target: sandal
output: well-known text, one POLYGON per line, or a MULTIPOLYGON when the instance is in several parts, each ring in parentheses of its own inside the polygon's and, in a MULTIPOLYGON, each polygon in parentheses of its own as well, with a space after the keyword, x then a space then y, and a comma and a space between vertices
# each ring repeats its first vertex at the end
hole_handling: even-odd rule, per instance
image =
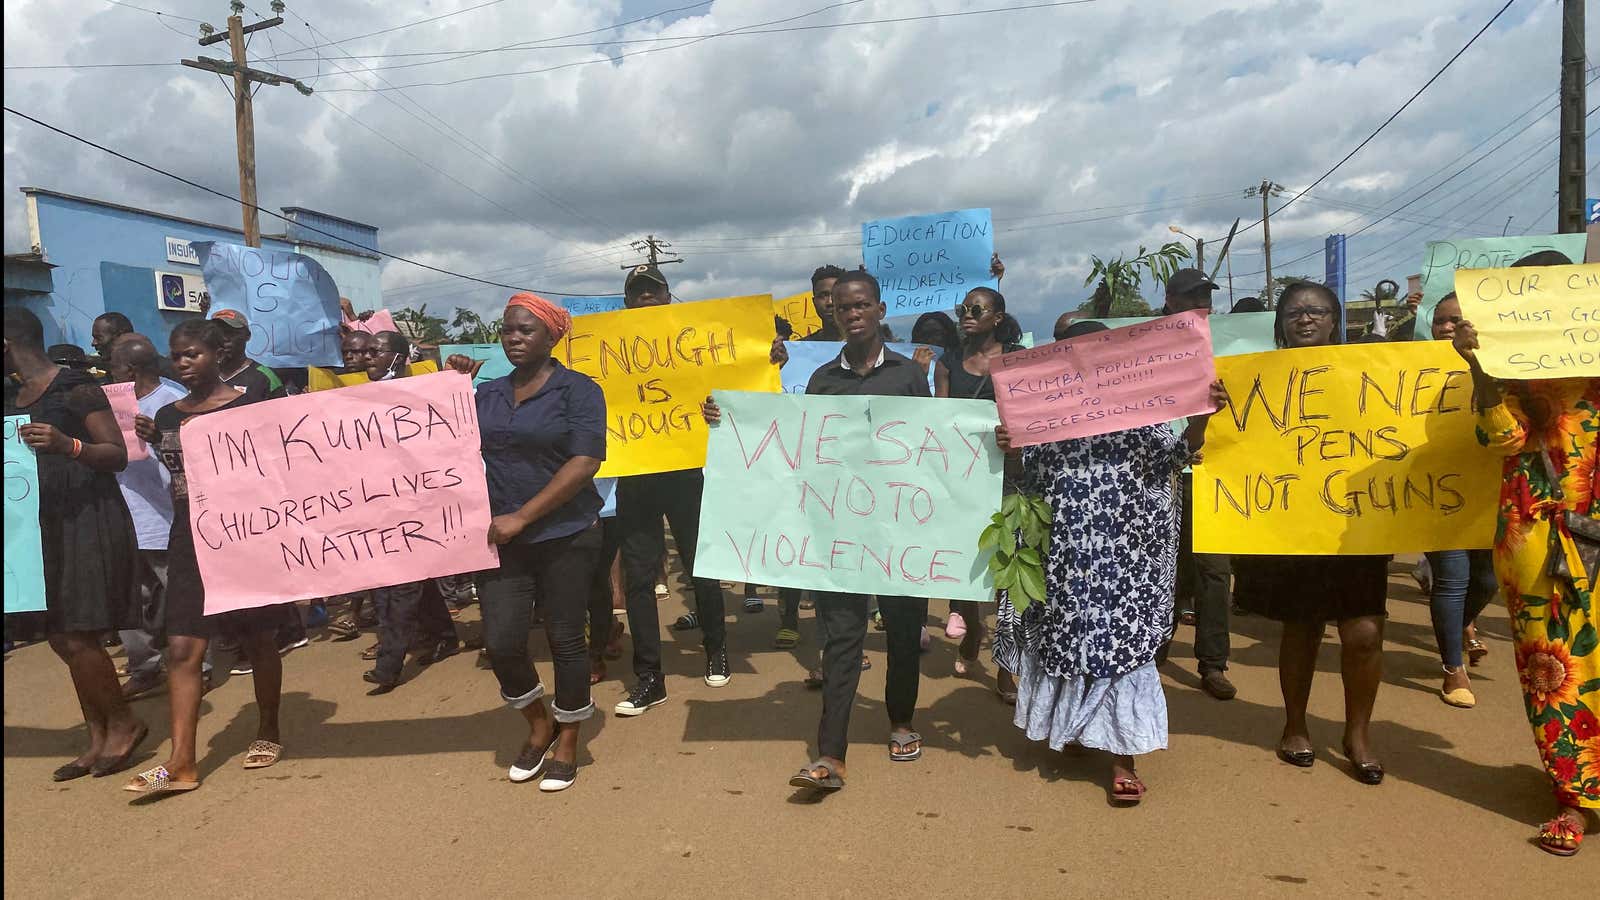
POLYGON ((791 787, 806 788, 828 792, 833 792, 842 788, 845 783, 835 770, 831 763, 821 760, 817 760, 791 777, 788 782, 791 787), (819 777, 816 773, 819 771, 826 773, 819 777))
POLYGON ((914 761, 920 758, 922 751, 922 738, 920 734, 914 731, 892 733, 890 737, 890 760, 896 762, 905 762, 914 761), (916 747, 910 750, 905 749, 915 743, 916 747))
POLYGON ((606 659, 613 660, 619 659, 623 655, 622 641, 625 631, 622 621, 613 621, 610 637, 605 646, 603 655, 606 659))
POLYGON ((1489 649, 1486 643, 1481 640, 1475 638, 1466 642, 1466 649, 1468 656, 1470 666, 1475 667, 1479 665, 1482 659, 1488 655, 1489 649))
POLYGON ((285 748, 280 744, 264 740, 255 740, 249 746, 243 762, 243 769, 256 769, 270 767, 280 760, 285 748))
POLYGON ((192 791, 200 786, 199 782, 172 782, 170 774, 164 765, 159 765, 135 776, 124 786, 123 790, 143 795, 192 791))
POLYGON ((331 623, 328 627, 331 642, 345 642, 357 639, 361 633, 353 619, 343 617, 331 623))
POLYGON ((1538 836, 1538 843, 1541 849, 1556 856, 1569 857, 1576 855, 1580 848, 1584 837, 1584 832, 1581 828, 1575 827, 1574 818, 1564 811, 1541 826, 1538 836))
POLYGON ((1131 805, 1136 805, 1140 802, 1147 791, 1147 787, 1138 776, 1134 775, 1133 777, 1123 777, 1115 778, 1112 783, 1111 800, 1116 803, 1131 805))
POLYGON ((967 632, 967 625, 962 615, 957 612, 951 612, 947 618, 944 629, 945 636, 953 640, 962 638, 967 632))
POLYGON ((380 651, 380 644, 375 643, 362 651, 360 655, 360 659, 369 661, 376 660, 380 651))
POLYGON ((809 671, 804 681, 804 685, 809 688, 821 689, 826 681, 824 674, 820 668, 814 668, 809 671))
POLYGON ((775 640, 775 647, 778 649, 789 649, 795 647, 799 642, 800 636, 797 630, 785 627, 778 629, 775 640))
POLYGON ((697 613, 691 612, 680 616, 672 625, 673 630, 680 631, 694 630, 700 628, 700 624, 697 613))
POLYGON ((598 684, 606 678, 607 672, 607 668, 605 662, 600 659, 592 659, 589 680, 591 686, 598 684))

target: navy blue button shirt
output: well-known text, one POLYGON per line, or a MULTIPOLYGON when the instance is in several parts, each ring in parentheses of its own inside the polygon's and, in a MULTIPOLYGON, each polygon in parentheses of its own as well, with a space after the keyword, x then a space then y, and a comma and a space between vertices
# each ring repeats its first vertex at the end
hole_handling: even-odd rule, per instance
MULTIPOLYGON (((606 458, 605 403, 602 390, 592 379, 553 361, 553 369, 544 387, 517 406, 510 374, 484 383, 476 388, 476 403, 491 511, 496 516, 514 513, 546 487, 559 469, 574 456, 606 458)), ((570 536, 595 524, 603 502, 591 480, 569 501, 526 529, 511 543, 534 543, 570 536)))

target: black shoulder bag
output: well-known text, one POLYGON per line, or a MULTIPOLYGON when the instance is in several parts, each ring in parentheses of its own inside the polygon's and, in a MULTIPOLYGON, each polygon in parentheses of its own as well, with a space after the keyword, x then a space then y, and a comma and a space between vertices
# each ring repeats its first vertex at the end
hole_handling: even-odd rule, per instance
MULTIPOLYGON (((1593 579, 1600 571, 1600 521, 1572 510, 1564 510, 1561 514, 1576 548, 1585 579, 1593 579)), ((1547 570, 1551 576, 1569 584, 1574 583, 1577 573, 1573 572, 1556 528, 1557 523, 1552 520, 1551 549, 1547 570)), ((1564 499, 1560 478, 1547 450, 1541 449, 1539 454, 1545 468, 1552 497, 1559 503, 1564 499)))

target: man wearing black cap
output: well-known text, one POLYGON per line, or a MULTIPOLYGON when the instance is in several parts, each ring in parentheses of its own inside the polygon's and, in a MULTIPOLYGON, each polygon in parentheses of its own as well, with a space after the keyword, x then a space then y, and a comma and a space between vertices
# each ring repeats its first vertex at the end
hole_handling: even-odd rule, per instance
MULTIPOLYGON (((1226 675, 1230 647, 1229 628, 1229 608, 1231 588, 1230 560, 1226 555, 1198 554, 1192 550, 1193 513, 1192 473, 1185 471, 1182 480, 1182 516, 1175 611, 1193 610, 1195 632, 1194 647, 1203 691, 1220 700, 1231 700, 1238 692, 1226 675)), ((1197 309, 1212 312, 1212 293, 1219 288, 1203 271, 1192 267, 1177 270, 1166 284, 1166 297, 1162 315, 1171 315, 1197 309)))
MULTIPOLYGON (((663 517, 670 526, 685 573, 692 572, 698 534, 704 478, 701 468, 621 477, 617 482, 617 521, 628 618, 633 631, 633 666, 637 681, 628 696, 613 709, 617 716, 637 716, 667 700, 662 668, 659 614, 654 585, 666 552, 663 517)), ((704 681, 710 687, 725 687, 731 680, 726 648, 725 607, 720 584, 713 579, 693 578, 695 615, 702 630, 703 646, 707 657, 704 681)), ((640 265, 627 272, 624 288, 625 308, 633 309, 665 305, 672 301, 666 278, 655 265, 640 265)))

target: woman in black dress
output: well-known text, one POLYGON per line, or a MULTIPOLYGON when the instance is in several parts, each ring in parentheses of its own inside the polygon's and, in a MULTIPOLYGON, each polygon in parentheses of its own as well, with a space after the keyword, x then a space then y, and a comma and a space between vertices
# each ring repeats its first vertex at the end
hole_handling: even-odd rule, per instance
MULTIPOLYGON (((1276 752, 1285 762, 1306 768, 1314 763, 1314 747, 1305 716, 1319 649, 1328 620, 1334 621, 1339 631, 1345 703, 1344 750, 1360 782, 1377 785, 1385 775, 1369 744, 1369 726, 1381 675, 1388 558, 1383 556, 1254 556, 1234 556, 1234 602, 1242 609, 1283 623, 1279 654, 1280 685, 1286 707, 1286 724, 1276 752)), ((1286 288, 1277 307, 1276 342, 1280 348, 1314 347, 1341 343, 1339 299, 1322 284, 1301 281, 1286 288)))
MULTIPOLYGON (((990 370, 991 361, 1000 355, 1022 349, 1020 324, 1006 313, 1004 297, 997 290, 981 287, 970 290, 955 311, 962 339, 940 362, 935 370, 935 396, 994 401, 995 395, 990 370)), ((954 670, 963 676, 976 662, 984 631, 985 604, 973 601, 951 601, 951 612, 946 624, 946 636, 961 641, 954 670)), ((1015 683, 1011 673, 1001 669, 997 675, 997 692, 1008 702, 1013 702, 1016 695, 1015 683)))
POLYGON ((166 653, 173 748, 166 762, 131 778, 123 789, 142 795, 193 790, 199 786, 196 746, 201 697, 204 692, 202 664, 208 642, 223 627, 236 636, 251 663, 259 718, 257 737, 248 747, 244 768, 263 768, 274 764, 282 755, 278 721, 283 665, 277 649, 276 631, 284 616, 281 604, 208 616, 204 612, 205 595, 190 525, 187 485, 180 435, 181 425, 196 417, 257 402, 257 396, 224 383, 218 358, 227 338, 220 325, 210 320, 187 320, 174 329, 170 338, 171 359, 188 395, 160 409, 154 418, 136 416, 135 431, 154 448, 172 476, 174 512, 169 544, 169 566, 164 630, 168 637, 166 653))
POLYGON ((128 462, 125 444, 102 389, 86 372, 56 366, 46 354, 41 321, 27 309, 9 306, 4 311, 5 416, 29 415, 30 421, 19 428, 23 442, 37 453, 41 543, 45 588, 44 622, 49 644, 69 670, 90 735, 86 752, 53 772, 55 782, 122 770, 149 729, 130 712, 102 640, 104 633, 136 625, 138 559, 134 527, 114 475, 128 462))

